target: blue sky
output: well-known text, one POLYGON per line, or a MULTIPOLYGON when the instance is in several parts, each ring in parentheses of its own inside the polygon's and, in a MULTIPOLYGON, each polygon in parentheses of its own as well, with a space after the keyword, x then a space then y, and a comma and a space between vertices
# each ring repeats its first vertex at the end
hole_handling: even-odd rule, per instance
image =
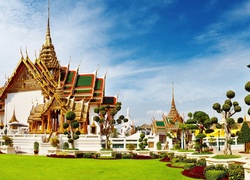
MULTIPOLYGON (((166 116, 170 110, 172 91, 172 82, 174 82, 175 96, 175 102, 179 113, 187 119, 187 113, 201 110, 206 112, 211 116, 219 116, 211 109, 214 102, 224 103, 225 95, 228 90, 234 90, 236 94, 235 100, 239 102, 243 111, 238 115, 243 115, 248 108, 244 104, 243 100, 247 93, 244 89, 245 84, 250 78, 250 69, 246 67, 250 62, 250 0, 233 0, 229 1, 209 0, 205 1, 195 0, 135 0, 51 0, 50 7, 51 36, 60 64, 65 65, 71 60, 70 69, 76 69, 80 64, 80 72, 87 73, 94 72, 99 66, 98 75, 102 76, 108 71, 106 83, 106 96, 119 94, 119 99, 123 104, 121 113, 126 114, 126 109, 130 108, 131 117, 136 125, 149 124, 152 118, 161 119, 163 112, 166 116)), ((31 60, 35 61, 35 54, 38 55, 45 38, 45 34, 47 19, 47 1, 27 0, 12 0, 8 1, 0 1, 0 55, 1 61, 0 72, 0 84, 3 85, 6 77, 11 75, 20 59, 20 47, 26 56, 26 49, 31 60)))

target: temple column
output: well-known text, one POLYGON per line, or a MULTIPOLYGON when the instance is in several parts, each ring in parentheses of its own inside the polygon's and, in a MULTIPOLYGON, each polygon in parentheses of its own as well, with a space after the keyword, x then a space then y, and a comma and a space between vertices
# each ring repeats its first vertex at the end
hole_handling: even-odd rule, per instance
POLYGON ((64 129, 63 130, 64 117, 61 109, 60 114, 60 124, 59 122, 60 126, 60 132, 63 133, 64 129))
POLYGON ((48 115, 48 127, 47 125, 48 128, 47 129, 50 134, 51 131, 51 123, 52 125, 51 118, 51 112, 49 112, 48 115))
POLYGON ((44 122, 44 117, 42 118, 41 131, 44 132, 45 123, 44 122))

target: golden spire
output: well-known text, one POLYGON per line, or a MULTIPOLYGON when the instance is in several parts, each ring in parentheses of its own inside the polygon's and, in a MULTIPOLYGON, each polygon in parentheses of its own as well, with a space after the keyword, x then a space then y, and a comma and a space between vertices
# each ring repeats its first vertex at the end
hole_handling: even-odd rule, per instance
POLYGON ((174 98, 174 84, 172 81, 172 99, 171 108, 169 113, 167 117, 169 119, 173 119, 177 114, 179 117, 179 114, 176 108, 174 98))
POLYGON ((48 0, 48 18, 47 25, 46 36, 44 45, 48 46, 52 44, 52 40, 50 34, 50 1, 48 0))
POLYGON ((52 43, 50 31, 50 1, 48 0, 48 17, 46 33, 45 41, 40 52, 39 59, 39 60, 43 62, 49 71, 56 81, 58 80, 59 72, 60 67, 59 62, 57 59, 55 49, 54 51, 54 47, 52 43))

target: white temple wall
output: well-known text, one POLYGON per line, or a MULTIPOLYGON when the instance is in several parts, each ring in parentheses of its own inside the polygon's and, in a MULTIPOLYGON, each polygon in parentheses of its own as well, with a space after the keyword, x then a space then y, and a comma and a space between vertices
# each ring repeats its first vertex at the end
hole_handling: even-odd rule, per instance
POLYGON ((29 117, 32 106, 38 104, 43 103, 44 97, 41 90, 36 90, 34 91, 30 91, 13 93, 9 93, 8 92, 7 97, 5 100, 5 105, 4 124, 9 124, 9 122, 11 119, 13 115, 13 111, 15 110, 16 119, 21 123, 25 124, 29 124, 27 122, 28 117, 29 117))

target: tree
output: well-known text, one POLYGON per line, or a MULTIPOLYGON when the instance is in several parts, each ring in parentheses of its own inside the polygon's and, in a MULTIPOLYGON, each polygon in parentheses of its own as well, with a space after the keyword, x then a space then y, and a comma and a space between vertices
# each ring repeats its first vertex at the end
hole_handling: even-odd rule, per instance
MULTIPOLYGON (((241 107, 240 107, 238 102, 236 101, 232 102, 232 100, 235 96, 235 92, 231 90, 229 90, 226 94, 226 96, 227 98, 222 106, 218 103, 214 103, 212 107, 215 110, 220 114, 222 115, 222 119, 224 119, 224 121, 222 124, 218 124, 215 126, 219 129, 223 128, 225 133, 225 138, 224 153, 225 155, 229 154, 232 155, 231 145, 232 141, 231 134, 231 129, 235 127, 237 125, 235 121, 232 117, 234 114, 241 111, 241 107)), ((238 123, 242 123, 243 121, 243 119, 242 118, 238 118, 238 123)))
POLYGON ((141 133, 140 135, 139 142, 139 146, 140 150, 144 150, 148 144, 147 141, 149 140, 145 137, 145 133, 141 133))
POLYGON ((196 111, 194 114, 190 113, 188 113, 189 118, 186 123, 188 129, 195 129, 199 130, 199 132, 196 136, 196 144, 195 146, 197 150, 198 148, 198 152, 202 152, 204 146, 205 148, 206 146, 206 144, 203 144, 203 140, 206 136, 207 133, 211 133, 215 131, 212 128, 211 130, 212 125, 218 122, 218 119, 216 118, 211 118, 210 120, 209 115, 202 111, 196 111))
MULTIPOLYGON (((247 138, 248 140, 249 141, 245 140, 244 144, 245 142, 245 151, 249 151, 249 149, 247 145, 248 142, 250 142, 250 138, 249 136, 250 134, 247 134, 247 130, 246 129, 248 128, 244 127, 244 134, 246 135, 241 135, 241 138, 245 138, 243 139, 247 138), (244 136, 247 135, 247 137, 244 136)), ((245 100, 245 104, 250 105, 250 94, 249 94, 245 97, 244 102, 245 100)), ((248 92, 250 92, 250 81, 248 81, 245 85, 245 90, 248 92)), ((243 134, 243 127, 242 125, 241 132, 240 134, 243 134)), ((250 107, 248 110, 248 115, 250 115, 250 107)), ((249 64, 248 67, 250 67, 249 64)), ((245 122, 244 122, 244 123, 248 124, 245 122)))
POLYGON ((114 130, 114 126, 117 124, 121 124, 122 122, 126 122, 129 120, 122 115, 121 114, 117 120, 114 119, 116 115, 121 109, 121 102, 117 102, 114 108, 109 105, 97 107, 94 110, 95 113, 99 115, 93 118, 98 124, 100 128, 100 133, 106 137, 105 144, 105 149, 110 149, 109 139, 114 130))
POLYGON ((245 148, 245 152, 249 152, 249 150, 246 145, 250 142, 250 129, 246 121, 244 121, 239 134, 238 137, 238 142, 243 143, 244 143, 245 148))
POLYGON ((75 150, 74 141, 78 139, 79 139, 79 135, 81 134, 79 130, 78 131, 79 123, 76 119, 75 121, 75 116, 76 116, 74 112, 72 111, 68 111, 66 114, 66 120, 67 120, 63 125, 64 130, 65 128, 64 134, 67 135, 68 141, 71 145, 73 150, 74 148, 75 150))

